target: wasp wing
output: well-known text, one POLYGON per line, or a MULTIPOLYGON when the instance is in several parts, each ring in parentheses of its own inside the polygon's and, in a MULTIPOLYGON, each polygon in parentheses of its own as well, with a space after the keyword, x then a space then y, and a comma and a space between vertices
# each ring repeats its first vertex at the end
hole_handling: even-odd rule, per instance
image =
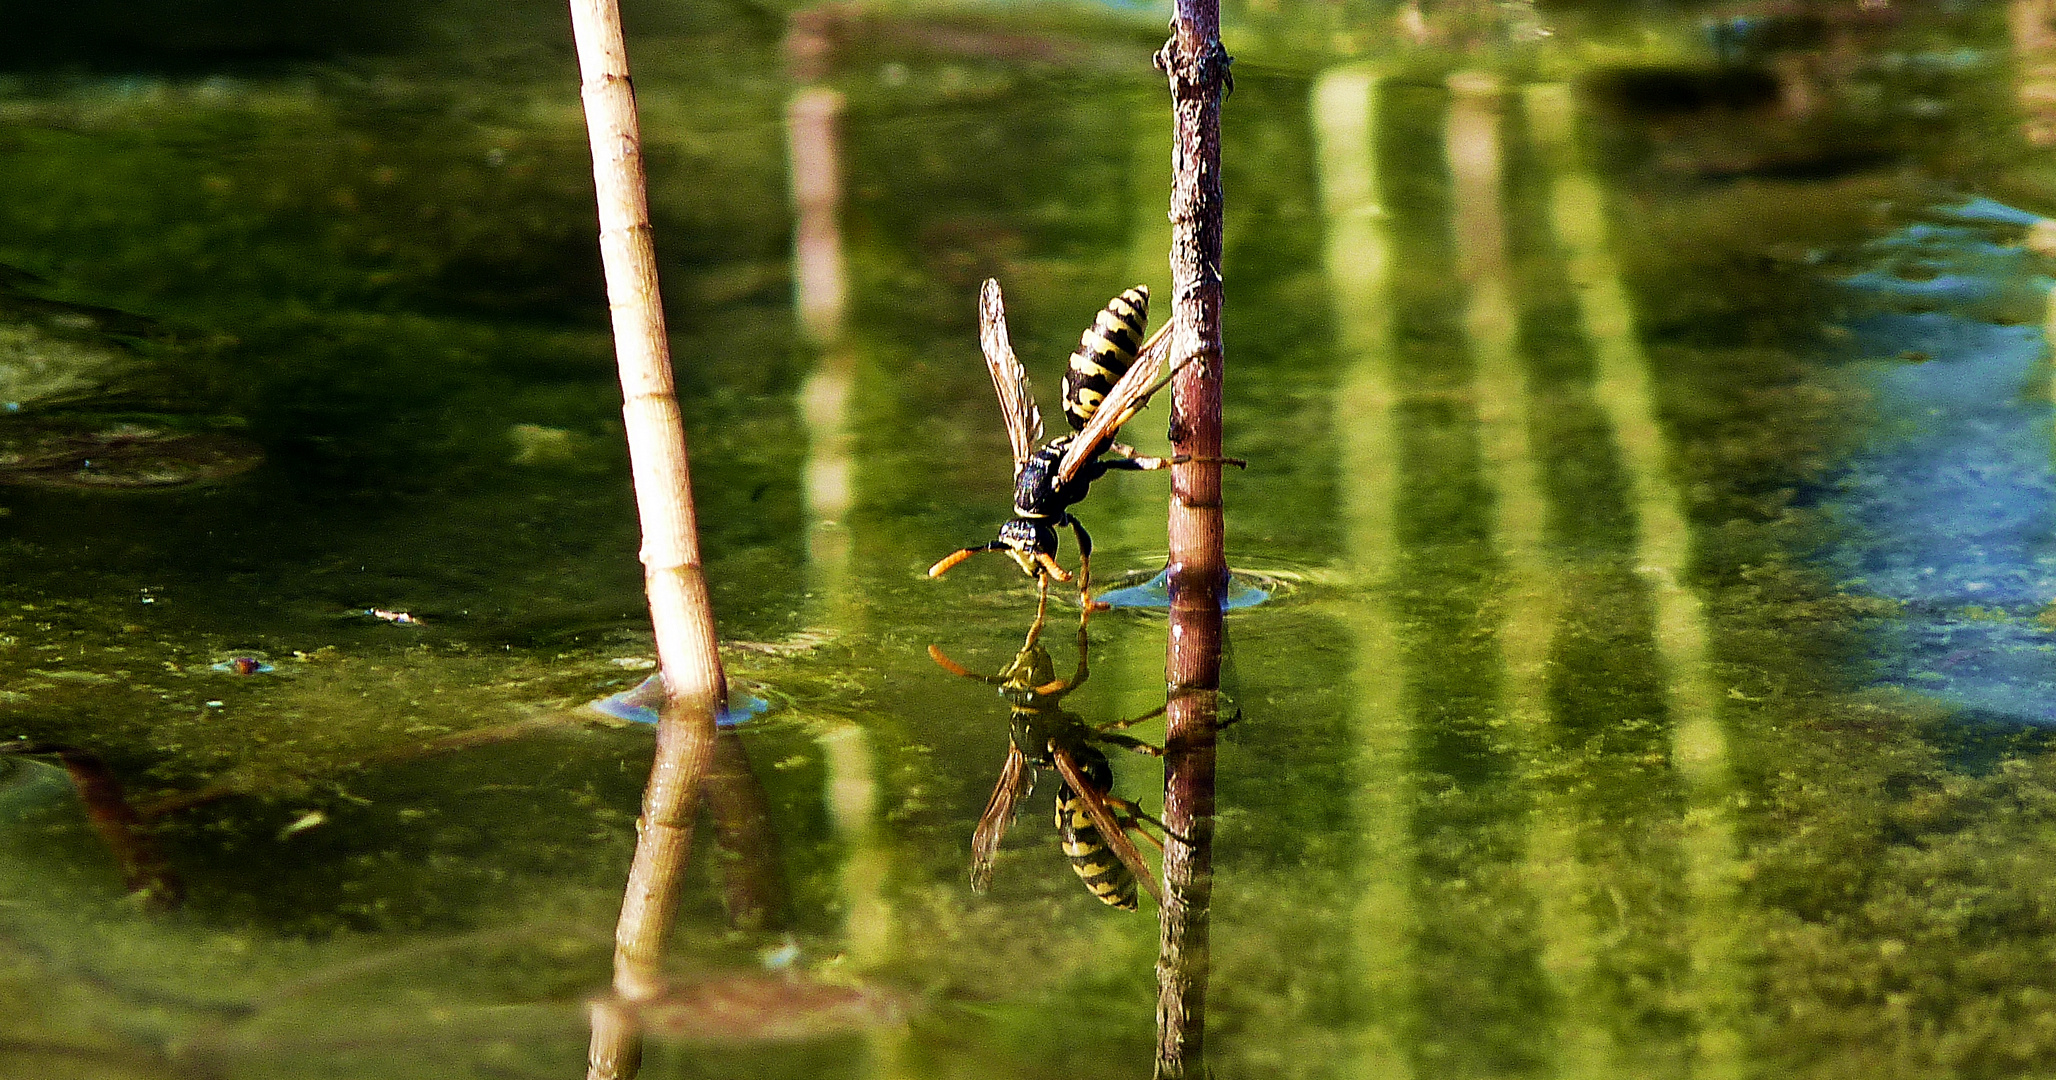
POLYGON ((999 778, 974 831, 971 882, 974 893, 986 893, 992 879, 994 861, 1005 834, 1015 818, 1019 804, 1033 786, 1034 771, 1019 748, 1010 744, 999 778))
MULTIPOLYGON (((1082 431, 1072 440, 1060 462, 1056 478, 1059 485, 1071 482, 1085 463, 1104 451, 1120 428, 1147 404, 1151 396, 1169 381, 1169 374, 1160 381, 1155 375, 1168 355, 1176 335, 1170 332, 1176 324, 1175 315, 1142 346, 1133 365, 1110 390, 1082 431)), ((1182 362, 1171 374, 1184 367, 1182 362)))
POLYGON ((1027 375, 1010 345, 1000 287, 995 279, 986 279, 981 293, 979 309, 980 341, 1000 404, 1016 471, 1032 455, 1042 438, 1043 426, 1027 375))
POLYGON ((1088 816, 1104 838, 1109 848, 1161 906, 1163 896, 1154 873, 1105 803, 1103 792, 1088 783, 1069 751, 1063 747, 1052 745, 1052 756, 1058 772, 1083 803, 1088 816))

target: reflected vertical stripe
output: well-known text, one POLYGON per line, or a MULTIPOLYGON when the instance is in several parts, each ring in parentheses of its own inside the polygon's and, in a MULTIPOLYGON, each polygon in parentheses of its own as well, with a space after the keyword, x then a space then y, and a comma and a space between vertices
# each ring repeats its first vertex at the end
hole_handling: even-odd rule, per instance
MULTIPOLYGON (((1494 532, 1507 577, 1504 617, 1497 634, 1505 672, 1502 705, 1529 762, 1545 761, 1544 731, 1549 723, 1547 663, 1562 590, 1546 554, 1548 502, 1528 432, 1527 386, 1507 263, 1499 102, 1500 86, 1489 75, 1466 73, 1451 77, 1452 100, 1446 141, 1454 187, 1455 234, 1460 271, 1470 290, 1465 325, 1475 365, 1474 385, 1483 455, 1496 489, 1494 532)), ((1566 1006, 1556 1075, 1572 1080, 1618 1076, 1613 1043, 1591 983, 1598 947, 1596 926, 1579 899, 1588 884, 1574 849, 1574 813, 1530 774, 1535 803, 1527 838, 1525 878, 1537 902, 1544 968, 1566 1006)))
POLYGON ((1360 887, 1351 922, 1368 1020, 1352 1041, 1349 1075, 1401 1080, 1412 1074, 1404 1037, 1413 1008, 1406 955, 1413 928, 1407 883, 1405 731, 1398 698, 1401 653, 1391 614, 1380 595, 1392 568, 1397 463, 1388 286, 1389 242, 1378 203, 1373 128, 1378 88, 1374 74, 1360 69, 1340 69, 1323 74, 1314 86, 1312 108, 1326 236, 1326 268, 1334 300, 1338 345, 1345 365, 1335 402, 1334 426, 1342 452, 1338 490, 1345 530, 1347 570, 1357 589, 1346 614, 1357 635, 1353 665, 1353 726, 1359 740, 1355 811, 1361 840, 1360 887))
POLYGON ((824 751, 828 785, 826 796, 829 816, 848 853, 840 878, 847 912, 845 928, 847 953, 859 970, 870 970, 888 958, 893 929, 893 914, 882 892, 888 863, 875 826, 877 800, 872 751, 867 732, 854 725, 843 725, 821 735, 818 740, 824 751))
POLYGON ((1703 604, 1683 582, 1690 565, 1690 536, 1682 492, 1667 470, 1667 452, 1657 419, 1648 362, 1637 335, 1632 306, 1610 249, 1602 188, 1583 163, 1574 141, 1575 105, 1567 86, 1540 85, 1529 88, 1527 102, 1535 142, 1554 169, 1549 204, 1550 222, 1577 286, 1580 314, 1598 366, 1593 392, 1608 418, 1630 482, 1638 527, 1636 569, 1650 584, 1656 607, 1655 640, 1666 669, 1668 706, 1673 724, 1672 760, 1684 783, 1689 801, 1682 838, 1694 900, 1689 951, 1701 1001, 1697 1076, 1726 1080, 1742 1075, 1740 1035, 1735 1026, 1745 1002, 1743 975, 1736 961, 1739 870, 1729 804, 1732 782, 1708 652, 1709 636, 1703 604))
MULTIPOLYGON (((2052 287, 2047 298, 2043 331, 2045 344, 2045 355, 2056 360, 2056 287, 2052 287)), ((2056 372, 2052 372, 2050 388, 2052 399, 2056 399, 2056 372)), ((2044 220, 2035 227, 2041 228, 2052 223, 2049 218, 2044 220)))
POLYGON ((795 212, 794 247, 796 305, 803 331, 817 342, 835 341, 842 333, 847 297, 847 283, 839 224, 842 190, 840 179, 839 131, 844 102, 840 93, 827 87, 811 86, 798 91, 789 102, 786 115, 792 201, 795 212))
MULTIPOLYGON (((855 437, 849 421, 860 358, 845 331, 848 282, 840 227, 840 94, 813 86, 796 93, 787 114, 794 200, 796 306, 804 334, 820 347, 819 361, 800 392, 800 413, 809 443, 803 476, 810 602, 807 613, 811 625, 856 628, 864 621, 852 574, 853 537, 846 523, 857 500, 855 437)), ((818 736, 827 776, 823 798, 845 855, 839 883, 845 906, 844 947, 857 971, 875 970, 890 961, 894 915, 883 889, 891 861, 878 832, 874 752, 865 730, 846 724, 818 736)), ((875 1080, 894 1080, 906 1074, 908 1031, 887 1026, 864 1033, 865 1055, 854 1074, 875 1080)))

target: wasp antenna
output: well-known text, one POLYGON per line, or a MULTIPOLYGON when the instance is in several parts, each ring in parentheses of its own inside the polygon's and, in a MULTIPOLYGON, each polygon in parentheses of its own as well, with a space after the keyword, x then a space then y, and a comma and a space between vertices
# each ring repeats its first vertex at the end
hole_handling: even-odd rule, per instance
POLYGON ((985 546, 961 549, 938 561, 926 571, 929 578, 938 578, 957 565, 974 555, 991 549, 985 546))
POLYGON ((928 653, 933 661, 946 670, 955 675, 984 681, 985 677, 964 668, 953 661, 936 645, 931 644, 928 648, 928 653))

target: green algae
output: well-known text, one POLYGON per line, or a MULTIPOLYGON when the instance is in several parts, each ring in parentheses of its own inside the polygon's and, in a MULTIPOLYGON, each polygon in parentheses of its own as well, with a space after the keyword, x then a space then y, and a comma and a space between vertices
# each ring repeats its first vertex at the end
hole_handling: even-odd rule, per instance
POLYGON ((2042 735, 2030 729, 1980 728, 1914 696, 1858 690, 1866 629, 1896 613, 1891 602, 1840 593, 1823 572, 1800 560, 1832 524, 1793 493, 1819 484, 1865 401, 1834 369, 1816 277, 1781 253, 1834 247, 1877 232, 1900 209, 1919 205, 1929 190, 1896 174, 1857 175, 1826 184, 1752 180, 1657 202, 1646 176, 1630 172, 1617 211, 1627 230, 1630 274, 1655 354, 1680 480, 1693 494, 1699 579, 1708 599, 1738 785, 1734 811, 1741 841, 1755 1008, 1745 1035, 1763 1070, 1806 1076, 2030 1075, 2048 1062, 2040 965, 2050 927, 2019 891, 2044 856, 2042 735), (1736 286, 1686 291, 1678 283, 1711 278, 1736 286))

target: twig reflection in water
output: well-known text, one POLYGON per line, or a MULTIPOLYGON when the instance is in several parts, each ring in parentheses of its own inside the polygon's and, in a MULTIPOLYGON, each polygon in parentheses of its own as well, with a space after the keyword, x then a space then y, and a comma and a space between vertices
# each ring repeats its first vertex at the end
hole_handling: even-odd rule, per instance
POLYGON ((645 1031, 660 1038, 699 1043, 739 1043, 801 1040, 901 1024, 910 1012, 910 1002, 902 993, 876 986, 836 983, 777 973, 735 973, 681 984, 635 1006, 636 1016, 645 1031))
POLYGON ((717 734, 713 757, 703 781, 702 796, 709 813, 722 883, 723 904, 731 927, 742 931, 782 929, 788 920, 788 897, 777 840, 770 818, 769 801, 751 765, 739 734, 725 729, 717 734))
POLYGON ((87 819, 120 868, 126 889, 150 910, 161 911, 177 907, 185 899, 183 882, 149 838, 143 817, 133 808, 116 776, 96 754, 75 747, 46 743, 17 742, 0 744, 0 753, 20 757, 53 757, 63 766, 78 794, 87 819))
POLYGON ((1070 865, 1094 896, 1112 907, 1136 911, 1138 882, 1161 904, 1162 896, 1152 872, 1126 834, 1129 828, 1161 847, 1140 825, 1144 821, 1164 827, 1132 802, 1113 794, 1111 767, 1095 741, 1160 758, 1162 749, 1112 731, 1162 714, 1162 706, 1134 719, 1095 727, 1062 708, 1062 698, 1079 688, 1089 676, 1089 644, 1083 620, 1078 631, 1079 662, 1071 678, 1056 679, 1052 659, 1038 641, 1043 625, 1038 619, 1012 662, 995 675, 984 677, 953 662, 935 645, 928 647, 932 660, 953 674, 997 686, 1010 707, 1010 744, 999 778, 974 834, 971 885, 980 894, 989 888, 998 849, 1022 799, 1031 793, 1038 768, 1054 768, 1065 780, 1056 799, 1055 825, 1070 865), (1090 823, 1077 820, 1082 811, 1090 823), (1104 858, 1110 850, 1117 862, 1104 858))

